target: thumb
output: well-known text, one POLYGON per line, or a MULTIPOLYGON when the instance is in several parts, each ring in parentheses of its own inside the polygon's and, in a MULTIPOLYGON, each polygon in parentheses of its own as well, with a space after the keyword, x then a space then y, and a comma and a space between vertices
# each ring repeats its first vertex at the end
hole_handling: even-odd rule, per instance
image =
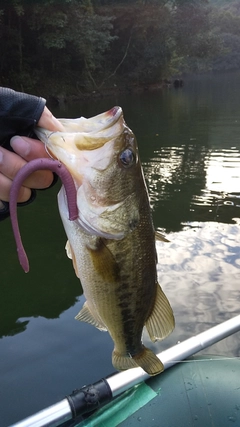
POLYGON ((64 127, 63 126, 53 115, 47 107, 45 107, 41 116, 39 120, 37 125, 51 131, 64 131, 64 127))

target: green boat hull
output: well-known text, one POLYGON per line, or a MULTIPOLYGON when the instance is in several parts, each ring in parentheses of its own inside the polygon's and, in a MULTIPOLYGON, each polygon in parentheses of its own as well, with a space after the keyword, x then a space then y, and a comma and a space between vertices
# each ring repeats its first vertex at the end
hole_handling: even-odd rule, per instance
POLYGON ((240 358, 227 358, 212 356, 195 356, 170 368, 162 374, 132 388, 78 424, 78 427, 113 427, 117 426, 126 427, 222 427, 232 426, 240 427, 240 358))

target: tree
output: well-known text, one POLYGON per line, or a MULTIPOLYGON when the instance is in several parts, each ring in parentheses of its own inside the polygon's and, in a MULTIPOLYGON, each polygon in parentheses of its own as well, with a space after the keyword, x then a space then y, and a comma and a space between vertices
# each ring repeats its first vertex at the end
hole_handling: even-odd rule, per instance
POLYGON ((220 9, 210 6, 208 0, 43 0, 0 0, 0 67, 2 84, 26 91, 60 93, 85 92, 113 87, 130 87, 134 85, 146 86, 160 82, 162 78, 183 72, 198 72, 225 67, 227 57, 233 67, 237 67, 239 63, 240 5, 238 1, 226 2, 220 9))

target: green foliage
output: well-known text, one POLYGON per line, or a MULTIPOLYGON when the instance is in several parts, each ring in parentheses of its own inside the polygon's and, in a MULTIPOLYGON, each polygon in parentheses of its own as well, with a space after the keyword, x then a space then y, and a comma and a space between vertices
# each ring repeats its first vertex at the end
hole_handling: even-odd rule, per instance
POLYGON ((121 63, 118 75, 127 76, 128 84, 146 84, 160 80, 165 69, 168 57, 170 54, 169 50, 170 26, 170 11, 167 9, 155 4, 146 5, 144 4, 135 5, 130 8, 123 5, 113 8, 113 13, 115 17, 114 24, 114 31, 118 38, 113 42, 111 52, 110 50, 111 62, 116 67, 121 63), (125 57, 124 61, 121 60, 125 57))
POLYGON ((40 0, 0 0, 0 66, 1 84, 10 86, 14 88, 37 93, 58 94, 81 93, 119 86, 124 87, 159 83, 164 78, 176 74, 216 70, 233 69, 240 66, 240 0, 206 0, 40 0))
POLYGON ((213 71, 218 71, 231 70, 238 69, 240 65, 240 1, 232 1, 224 2, 222 8, 217 7, 218 5, 212 9, 211 18, 211 23, 213 30, 218 38, 218 45, 220 48, 211 63, 211 67, 213 71))

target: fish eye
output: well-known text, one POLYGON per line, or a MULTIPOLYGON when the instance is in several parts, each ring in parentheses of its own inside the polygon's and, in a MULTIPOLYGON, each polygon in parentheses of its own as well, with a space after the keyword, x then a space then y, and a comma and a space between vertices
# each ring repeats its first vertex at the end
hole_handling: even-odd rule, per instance
POLYGON ((135 164, 136 157, 132 150, 130 148, 126 148, 122 153, 121 152, 119 157, 121 164, 125 167, 130 167, 134 162, 135 164))

